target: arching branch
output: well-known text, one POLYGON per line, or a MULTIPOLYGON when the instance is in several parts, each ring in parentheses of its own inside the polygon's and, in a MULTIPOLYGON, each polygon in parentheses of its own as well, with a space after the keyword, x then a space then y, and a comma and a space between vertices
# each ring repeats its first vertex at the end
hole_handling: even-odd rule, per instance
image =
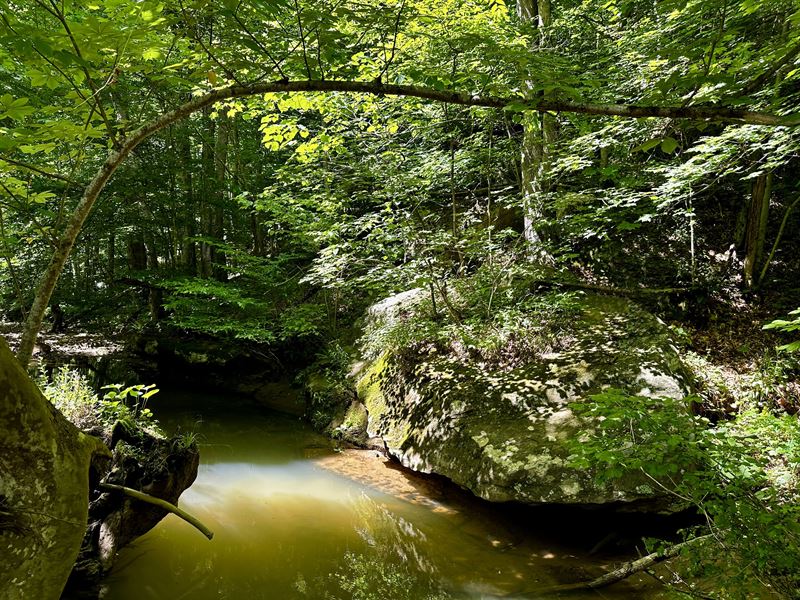
POLYGON ((77 237, 97 198, 109 179, 124 160, 141 142, 166 127, 206 107, 228 99, 271 93, 304 92, 339 92, 412 97, 458 105, 544 112, 563 112, 636 118, 645 117, 721 121, 770 126, 800 126, 800 115, 782 116, 725 107, 665 107, 609 104, 579 103, 548 98, 527 100, 522 97, 479 96, 464 92, 441 90, 409 85, 384 84, 376 81, 311 80, 264 82, 248 85, 235 85, 210 91, 146 123, 124 140, 120 147, 112 151, 87 186, 62 235, 45 273, 38 286, 36 296, 26 321, 17 355, 18 360, 25 366, 29 363, 48 303, 77 237))

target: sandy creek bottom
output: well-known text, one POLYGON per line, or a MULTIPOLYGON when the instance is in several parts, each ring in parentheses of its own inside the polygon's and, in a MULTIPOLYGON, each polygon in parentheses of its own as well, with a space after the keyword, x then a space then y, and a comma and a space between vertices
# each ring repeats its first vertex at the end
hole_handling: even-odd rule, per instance
MULTIPOLYGON (((593 523, 591 539, 580 539, 586 523, 606 517, 580 517, 482 502, 444 481, 413 475, 371 451, 336 451, 333 443, 299 420, 234 396, 161 393, 150 404, 165 432, 194 431, 199 435, 202 461, 196 483, 181 496, 180 505, 196 515, 216 533, 212 542, 172 514, 121 554, 100 595, 104 600, 309 599, 344 599, 537 598, 536 589, 596 576, 620 557, 590 556, 587 551, 603 536, 603 524, 593 523)), ((571 594, 569 598, 657 598, 656 590, 642 578, 598 592, 571 594)))

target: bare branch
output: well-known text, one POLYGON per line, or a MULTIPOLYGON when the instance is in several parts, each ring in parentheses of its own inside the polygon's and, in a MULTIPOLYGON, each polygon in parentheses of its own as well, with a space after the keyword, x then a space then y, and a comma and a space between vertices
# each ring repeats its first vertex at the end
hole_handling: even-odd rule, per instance
POLYGON ((213 532, 196 517, 173 504, 165 500, 125 486, 107 483, 100 483, 99 487, 106 490, 117 491, 137 500, 157 506, 177 516, 193 526, 206 536, 210 541, 214 536, 213 532))
POLYGON ((379 74, 378 79, 380 80, 387 74, 389 69, 395 58, 396 53, 397 41, 402 14, 407 0, 402 0, 394 24, 394 28, 391 52, 389 57, 385 62, 384 66, 379 74))
POLYGON ((301 16, 301 10, 299 7, 297 0, 294 0, 295 7, 300 39, 302 47, 303 57, 304 62, 306 69, 307 75, 310 80, 313 76, 308 62, 307 49, 305 41, 305 35, 302 23, 301 16))
POLYGON ((284 72, 280 64, 263 44, 248 28, 241 18, 234 11, 233 16, 237 23, 247 35, 257 46, 273 64, 274 68, 280 75, 283 79, 288 79, 287 75, 284 72))
POLYGON ((76 181, 64 175, 48 171, 31 164, 13 159, 0 155, 0 160, 18 167, 23 168, 41 175, 62 181, 70 185, 82 186, 86 183, 76 181))
POLYGON ((668 547, 662 550, 652 553, 633 561, 625 563, 616 569, 590 581, 573 584, 560 585, 538 590, 537 595, 545 596, 567 591, 594 590, 609 586, 625 579, 636 573, 644 571, 654 565, 678 556, 681 552, 687 548, 704 544, 712 538, 711 534, 705 534, 668 547))

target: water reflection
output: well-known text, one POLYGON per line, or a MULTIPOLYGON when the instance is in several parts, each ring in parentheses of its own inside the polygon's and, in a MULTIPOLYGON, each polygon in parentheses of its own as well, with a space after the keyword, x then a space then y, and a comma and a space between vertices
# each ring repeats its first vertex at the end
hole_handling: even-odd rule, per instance
MULTIPOLYGON (((330 443, 297 420, 230 398, 203 398, 203 413, 198 415, 198 398, 162 397, 154 409, 166 428, 196 429, 203 438, 202 463, 197 481, 181 498, 181 506, 194 513, 216 533, 211 542, 172 515, 122 554, 102 593, 105 600, 186 600, 235 599, 421 599, 514 597, 533 589, 555 583, 565 568, 572 580, 583 563, 559 547, 530 535, 530 526, 504 518, 498 510, 473 501, 436 481, 411 477, 371 452, 335 452, 330 443)), ((645 597, 624 589, 616 597, 645 597)))

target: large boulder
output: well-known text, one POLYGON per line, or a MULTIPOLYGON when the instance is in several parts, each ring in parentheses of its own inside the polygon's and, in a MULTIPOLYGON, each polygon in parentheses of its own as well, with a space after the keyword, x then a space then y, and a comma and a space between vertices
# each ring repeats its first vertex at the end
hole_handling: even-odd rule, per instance
MULTIPOLYGON (((592 424, 573 414, 572 403, 588 401, 590 396, 611 387, 631 394, 678 400, 665 402, 663 410, 686 410, 681 400, 690 392, 690 376, 661 321, 632 302, 622 298, 587 294, 578 299, 579 306, 557 351, 548 352, 511 369, 487 369, 483 363, 427 346, 387 351, 366 366, 358 381, 358 395, 368 411, 368 434, 382 437, 390 454, 415 471, 441 474, 486 500, 543 503, 591 504, 621 502, 647 510, 662 506, 658 492, 635 472, 613 487, 597 485, 592 473, 569 467, 570 441, 592 434, 592 424)), ((392 320, 399 309, 393 305, 392 320)))
POLYGON ((0 549, 0 596, 6 600, 27 599, 46 600, 59 598, 75 561, 87 524, 90 468, 94 458, 109 457, 109 451, 99 439, 83 434, 63 417, 43 396, 13 356, 4 340, 0 339, 0 549))

